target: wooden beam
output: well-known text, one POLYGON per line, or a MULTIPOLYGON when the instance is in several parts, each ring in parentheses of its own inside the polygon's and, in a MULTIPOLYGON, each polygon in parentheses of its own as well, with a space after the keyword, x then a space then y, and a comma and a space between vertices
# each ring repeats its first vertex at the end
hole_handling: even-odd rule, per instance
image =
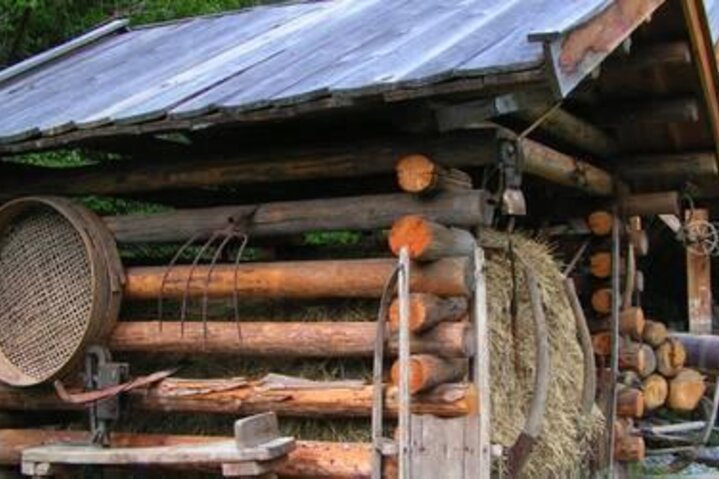
MULTIPOLYGON (((382 296, 386 282, 396 267, 396 259, 363 259, 357 260, 274 262, 266 263, 242 263, 236 267, 231 264, 220 264, 212 269, 208 266, 176 266, 168 272, 168 267, 133 267, 126 270, 126 282, 124 288, 124 299, 129 300, 168 298, 201 297, 206 294, 210 297, 232 297, 236 292, 239 296, 305 298, 378 298, 382 296)), ((432 263, 413 265, 411 284, 412 291, 436 294, 442 296, 470 296, 472 280, 470 260, 463 258, 446 258, 432 263)))
MULTIPOLYGON (((608 134, 588 121, 577 116, 563 109, 559 108, 554 110, 542 122, 539 129, 565 144, 570 145, 599 158, 612 158, 620 150, 617 141, 608 134)), ((549 109, 543 109, 533 109, 518 113, 518 117, 531 124, 549 109)))
MULTIPOLYGON (((687 248, 686 256, 687 266, 687 288, 688 306, 689 332, 693 334, 712 334, 712 293, 711 270, 711 256, 698 254, 692 248, 687 248)), ((686 212, 686 221, 709 221, 709 212, 705 209, 697 209, 686 212)))
POLYGON ((445 167, 480 166, 495 162, 496 147, 492 128, 479 131, 459 133, 425 139, 420 137, 402 137, 398 140, 384 138, 354 142, 350 148, 346 143, 313 146, 254 149, 241 154, 208 155, 182 159, 178 158, 161 159, 147 158, 106 163, 102 165, 63 169, 33 167, 22 178, 4 177, 0 180, 0 197, 6 199, 19 196, 47 194, 62 195, 113 195, 175 189, 244 185, 255 185, 308 180, 364 177, 394 172, 395 163, 404 156, 418 154, 427 156, 445 167))
POLYGON ((679 214, 680 208, 680 195, 675 191, 660 192, 629 195, 623 198, 621 204, 622 212, 627 216, 649 216, 669 214, 679 214))
POLYGON ((519 140, 519 145, 522 151, 523 168, 526 173, 534 175, 557 184, 577 188, 592 195, 601 196, 610 196, 614 194, 617 184, 611 174, 591 164, 543 145, 527 138, 519 140))
POLYGON ((615 57, 609 61, 623 69, 640 69, 655 68, 661 66, 691 65, 692 61, 692 52, 689 43, 682 41, 671 41, 642 45, 632 48, 629 56, 615 57))
MULTIPOLYGON (((148 389, 128 392, 128 407, 135 410, 181 414, 204 413, 243 416, 271 411, 286 417, 330 418, 349 417, 365 418, 371 416, 372 408, 373 387, 360 381, 310 381, 279 376, 275 380, 270 376, 266 379, 252 381, 241 378, 217 379, 195 379, 169 378, 148 389)), ((468 415, 474 408, 475 395, 468 384, 445 384, 436 389, 416 396, 412 402, 412 411, 417 414, 431 414, 443 417, 454 417, 468 415)), ((14 411, 83 411, 86 406, 64 402, 50 389, 31 390, 8 388, 0 388, 0 408, 14 411)), ((384 392, 386 406, 384 412, 387 418, 396 418, 398 413, 398 396, 396 388, 386 385, 384 392)))
POLYGON ((676 333, 672 333, 672 337, 681 342, 684 347, 686 354, 686 366, 704 370, 715 371, 719 371, 719 336, 702 334, 676 333))
POLYGON ((689 178, 698 178, 708 176, 716 176, 719 172, 716 155, 712 152, 697 152, 693 153, 686 153, 651 155, 637 156, 621 158, 618 162, 617 171, 620 177, 630 180, 665 179, 679 181, 689 178))
MULTIPOLYGON (((225 355, 263 357, 372 357, 376 331, 375 321, 332 322, 243 322, 239 325, 233 322, 210 321, 205 325, 199 322, 187 322, 183 325, 175 321, 122 321, 117 323, 109 339, 109 346, 112 351, 123 352, 166 353, 178 354, 191 353, 198 355, 225 355)), ((411 344, 413 352, 456 357, 468 356, 472 353, 467 344, 470 331, 466 324, 458 322, 446 322, 435 326, 430 330, 414 337, 411 344)), ((390 354, 396 354, 396 341, 390 341, 390 354)), ((457 297, 451 304, 462 303, 457 297)))
POLYGON ((613 128, 621 128, 638 124, 659 124, 688 122, 693 123, 699 121, 701 106, 696 98, 683 98, 647 101, 639 103, 635 102, 624 102, 623 104, 610 106, 598 111, 593 118, 594 122, 600 125, 613 128))
POLYGON ((237 229, 253 237, 283 236, 312 231, 337 230, 371 230, 391 227, 395 220, 404 215, 416 214, 446 225, 471 227, 485 223, 488 210, 486 206, 487 194, 482 189, 438 194, 429 199, 422 199, 406 194, 372 195, 342 198, 273 203, 179 210, 155 214, 105 217, 104 221, 117 241, 122 243, 173 242, 183 242, 196 235, 206 238, 214 233, 235 225, 237 229))

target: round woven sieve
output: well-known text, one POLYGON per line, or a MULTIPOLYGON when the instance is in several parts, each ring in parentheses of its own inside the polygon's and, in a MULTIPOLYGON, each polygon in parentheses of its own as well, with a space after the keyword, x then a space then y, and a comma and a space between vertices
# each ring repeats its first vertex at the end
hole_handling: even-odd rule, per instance
POLYGON ((122 269, 114 243, 101 220, 84 208, 61 198, 34 197, 13 201, 0 208, 0 381, 15 386, 30 386, 54 379, 72 367, 88 343, 99 339, 110 331, 116 320, 120 304, 122 269))

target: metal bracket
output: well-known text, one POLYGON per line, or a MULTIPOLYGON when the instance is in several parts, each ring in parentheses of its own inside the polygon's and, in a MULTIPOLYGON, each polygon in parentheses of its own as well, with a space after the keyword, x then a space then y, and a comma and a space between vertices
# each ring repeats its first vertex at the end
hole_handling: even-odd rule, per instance
POLYGON ((521 189, 522 183, 522 167, 521 150, 515 141, 506 140, 500 143, 498 157, 500 170, 502 177, 502 184, 499 192, 501 196, 500 201, 502 214, 516 216, 522 216, 526 215, 526 201, 523 193, 521 189))
MULTIPOLYGON (((84 380, 86 390, 93 391, 102 390, 121 384, 126 381, 129 376, 129 364, 112 362, 111 354, 106 348, 98 346, 91 346, 86 353, 84 380)), ((109 447, 109 440, 110 428, 113 422, 118 420, 120 416, 120 396, 114 396, 91 404, 89 408, 89 414, 92 444, 103 447, 109 447)))

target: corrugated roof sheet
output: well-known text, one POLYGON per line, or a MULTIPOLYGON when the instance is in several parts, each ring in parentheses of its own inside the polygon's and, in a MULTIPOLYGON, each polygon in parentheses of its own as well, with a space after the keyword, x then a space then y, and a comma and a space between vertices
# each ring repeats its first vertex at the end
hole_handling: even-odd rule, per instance
POLYGON ((86 129, 115 124, 129 124, 167 118, 190 118, 216 111, 241 112, 273 106, 295 104, 331 95, 354 97, 455 79, 538 68, 543 62, 542 44, 527 40, 530 33, 568 28, 600 12, 610 4, 610 0, 325 0, 254 8, 239 12, 118 32, 0 83, 0 142, 17 141, 39 135, 53 135, 76 129, 86 129))

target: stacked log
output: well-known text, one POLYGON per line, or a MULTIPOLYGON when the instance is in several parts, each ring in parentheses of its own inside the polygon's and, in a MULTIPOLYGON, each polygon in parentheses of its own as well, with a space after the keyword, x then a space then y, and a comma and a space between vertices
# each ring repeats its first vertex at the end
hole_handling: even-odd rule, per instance
MULTIPOLYGON (((410 215, 398 219, 391 229, 388 240, 390 248, 395 255, 399 255, 400 251, 406 247, 411 259, 426 265, 436 264, 449 258, 468 257, 473 253, 476 243, 472 234, 465 230, 449 228, 417 215, 410 215)), ((416 338, 418 334, 425 334, 443 325, 452 323, 459 324, 467 323, 468 303, 466 298, 415 293, 410 296, 409 319, 410 331, 416 338)), ((466 376, 468 368, 468 360, 459 358, 450 358, 441 353, 437 355, 427 354, 416 354, 411 356, 409 364, 409 388, 411 394, 417 394, 447 383, 461 380, 466 376)), ((400 319, 398 298, 390 305, 389 322, 392 331, 398 331, 400 319)), ((390 374, 390 383, 399 387, 400 377, 400 360, 393 364, 390 374)), ((398 164, 399 178, 404 174, 400 170, 409 164, 406 159, 398 164)))

